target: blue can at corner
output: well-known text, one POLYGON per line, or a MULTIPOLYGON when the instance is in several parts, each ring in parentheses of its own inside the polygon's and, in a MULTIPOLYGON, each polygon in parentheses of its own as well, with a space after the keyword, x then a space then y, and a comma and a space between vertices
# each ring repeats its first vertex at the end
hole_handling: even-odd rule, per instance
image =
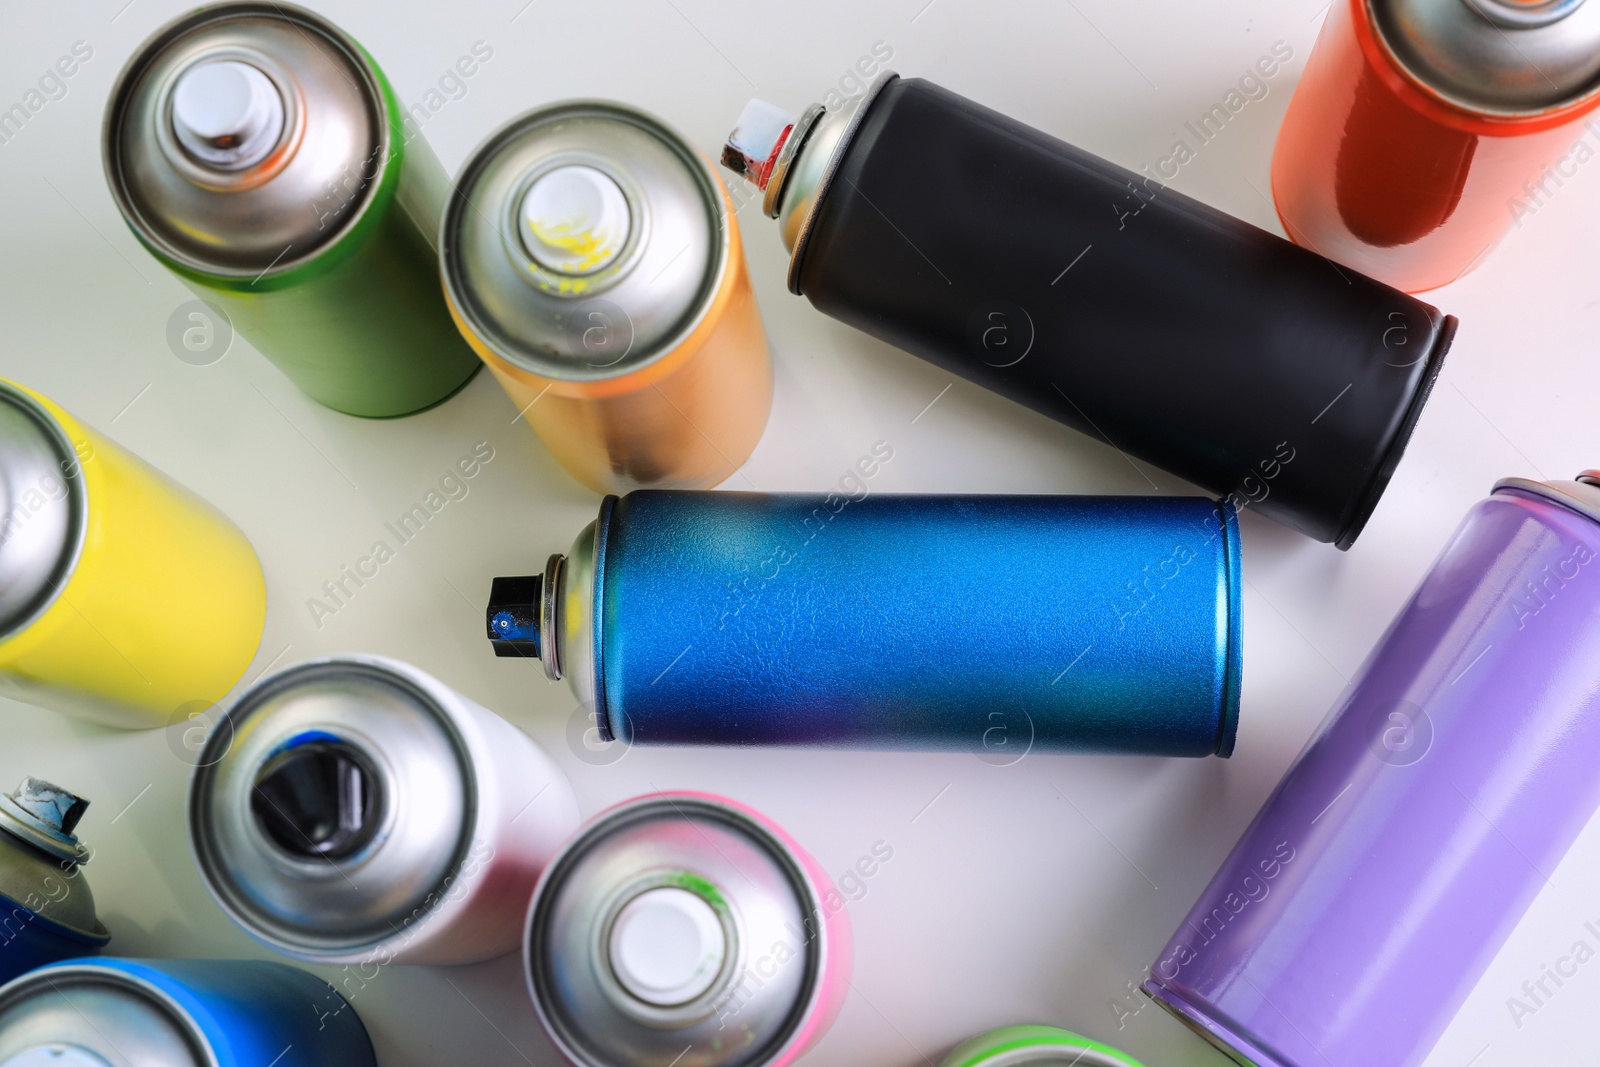
POLYGON ((233 960, 152 960, 99 957, 64 961, 43 967, 0 987, 0 1062, 66 1062, 109 1062, 166 1067, 268 1067, 273 1064, 301 1067, 377 1067, 368 1033, 353 1009, 327 982, 299 969, 277 962, 233 960))

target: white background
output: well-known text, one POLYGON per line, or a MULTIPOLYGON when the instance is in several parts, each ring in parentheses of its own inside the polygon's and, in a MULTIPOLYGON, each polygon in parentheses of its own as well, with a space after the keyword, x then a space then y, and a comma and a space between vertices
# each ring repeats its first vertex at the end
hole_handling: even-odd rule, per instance
MULTIPOLYGON (((1594 334, 1600 319, 1600 164, 1581 170, 1471 277, 1429 298, 1463 319, 1458 341, 1387 496, 1355 549, 1347 554, 1245 515, 1245 677, 1238 753, 1228 762, 1032 755, 1004 769, 965 755, 639 749, 608 765, 583 762, 567 742, 574 702, 530 665, 493 659, 481 633, 489 577, 535 569, 594 516, 598 500, 554 464, 487 373, 443 407, 403 421, 367 422, 317 407, 241 339, 213 366, 181 363, 164 340, 168 315, 192 296, 139 248, 117 214, 102 178, 98 135, 108 86, 138 42, 185 6, 175 0, 2 1, 0 107, 9 107, 79 39, 94 56, 0 153, 0 372, 29 384, 214 502, 248 533, 265 566, 270 600, 266 634, 252 671, 320 654, 368 650, 408 659, 525 728, 567 768, 585 813, 648 789, 688 787, 725 792, 769 812, 838 874, 883 840, 895 853, 849 910, 859 946, 852 991, 839 1023, 806 1062, 844 1067, 916 1067, 987 1027, 1033 1020, 1082 1030, 1157 1065, 1221 1065, 1223 1060, 1151 1004, 1120 1022, 1114 1002, 1136 982, 1469 506, 1505 475, 1565 478, 1600 462, 1594 334), (305 603, 481 439, 493 443, 495 461, 344 609, 317 629, 305 603)), ((797 109, 819 98, 880 40, 894 48, 893 68, 930 79, 1129 167, 1161 160, 1183 123, 1207 111, 1280 38, 1295 57, 1171 185, 1277 233, 1266 191, 1272 140, 1323 18, 1318 0, 1212 2, 833 0, 763 6, 695 0, 577 3, 477 0, 408 4, 318 0, 316 7, 361 40, 412 104, 481 39, 495 54, 423 131, 451 172, 489 132, 523 109, 568 96, 612 96, 657 112, 711 154, 751 94, 797 109)), ((784 288, 785 257, 774 225, 747 208, 740 220, 778 374, 771 428, 730 488, 826 490, 880 438, 896 450, 874 491, 1149 493, 1145 478, 1114 451, 825 318, 784 288)), ((180 824, 186 770, 164 733, 110 732, 20 705, 1 704, 0 784, 42 774, 94 800, 80 831, 98 852, 89 874, 119 954, 264 956, 209 900, 191 863, 180 824)), ((1428 1061, 1430 1067, 1588 1062, 1596 1041, 1600 963, 1589 964, 1519 1030, 1505 1001, 1600 919, 1600 835, 1590 828, 1428 1061)), ((440 1063, 553 1064, 512 958, 456 970, 389 968, 354 999, 388 1067, 440 1063)), ((1144 468, 1163 493, 1187 491, 1175 478, 1144 468)))

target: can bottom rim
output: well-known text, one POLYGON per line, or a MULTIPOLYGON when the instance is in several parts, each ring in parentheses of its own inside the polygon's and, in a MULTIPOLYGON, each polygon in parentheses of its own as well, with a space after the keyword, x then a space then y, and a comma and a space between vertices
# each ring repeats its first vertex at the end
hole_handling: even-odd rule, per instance
POLYGON ((1243 661, 1242 644, 1242 543, 1237 510, 1224 502, 1218 505, 1224 540, 1224 561, 1227 613, 1220 715, 1215 753, 1219 758, 1230 758, 1235 749, 1241 705, 1243 661))
POLYGON ((1396 470, 1439 375, 1445 358, 1453 342, 1459 321, 1454 315, 1446 315, 1443 319, 1431 350, 1428 355, 1423 378, 1410 402, 1392 441, 1380 459, 1375 472, 1358 502, 1351 521, 1333 543, 1339 550, 1348 550, 1365 527, 1396 470))
POLYGON ((1291 1062, 1267 1051, 1252 1039, 1244 1035, 1230 1023, 1225 1024, 1203 1009, 1154 979, 1142 983, 1141 991, 1180 1022, 1223 1054, 1242 1067, 1296 1067, 1291 1062))

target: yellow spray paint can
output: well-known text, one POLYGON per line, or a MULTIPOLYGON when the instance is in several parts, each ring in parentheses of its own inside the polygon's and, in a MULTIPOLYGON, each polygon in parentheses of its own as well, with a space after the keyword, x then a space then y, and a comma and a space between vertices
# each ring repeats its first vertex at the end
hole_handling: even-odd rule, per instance
POLYGON ((265 589, 258 560, 244 535, 216 510, 142 461, 84 426, 47 398, 0 378, 0 693, 113 726, 136 729, 164 726, 196 702, 217 703, 242 676, 258 646, 265 618, 265 589))

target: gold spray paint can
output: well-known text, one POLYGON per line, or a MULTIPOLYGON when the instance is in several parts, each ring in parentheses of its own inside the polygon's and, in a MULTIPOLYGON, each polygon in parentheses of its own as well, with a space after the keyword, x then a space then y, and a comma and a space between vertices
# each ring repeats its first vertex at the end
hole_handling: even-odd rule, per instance
POLYGON ((243 534, 211 506, 80 423, 45 397, 0 378, 0 693, 103 723, 133 729, 165 726, 186 704, 219 702, 246 670, 258 646, 265 618, 265 588, 257 557, 243 534))
POLYGON ((678 134, 645 112, 612 103, 579 100, 529 111, 491 136, 468 160, 445 213, 440 243, 442 281, 456 324, 555 456, 580 481, 600 493, 623 493, 638 488, 708 488, 725 480, 747 459, 761 436, 771 408, 772 369, 730 198, 708 161, 678 134))

